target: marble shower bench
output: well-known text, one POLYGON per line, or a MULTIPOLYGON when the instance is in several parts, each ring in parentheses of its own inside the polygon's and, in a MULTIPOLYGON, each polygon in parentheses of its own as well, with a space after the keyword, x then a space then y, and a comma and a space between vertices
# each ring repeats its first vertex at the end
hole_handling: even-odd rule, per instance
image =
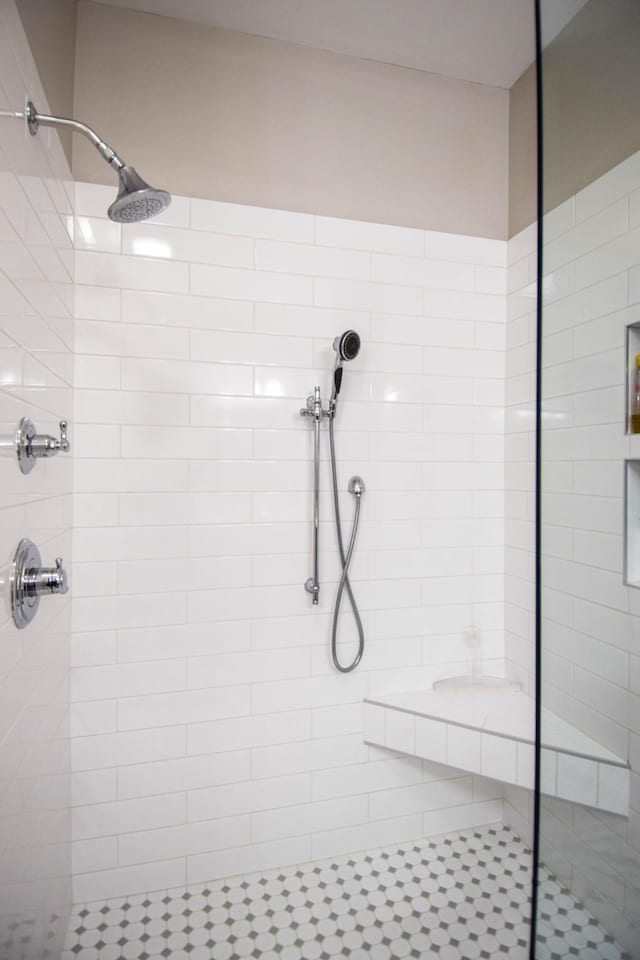
MULTIPOLYGON (((534 783, 535 702, 522 692, 497 691, 493 690, 453 691, 415 691, 376 696, 364 700, 365 743, 446 765, 532 790, 534 783)), ((543 707, 542 716, 543 744, 541 757, 543 790, 545 794, 621 815, 628 815, 630 775, 628 763, 543 707)))

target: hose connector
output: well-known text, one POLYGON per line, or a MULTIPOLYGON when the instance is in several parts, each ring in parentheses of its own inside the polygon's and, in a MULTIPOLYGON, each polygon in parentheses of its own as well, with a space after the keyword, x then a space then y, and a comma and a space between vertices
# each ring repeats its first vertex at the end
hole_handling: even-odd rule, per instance
POLYGON ((348 484, 348 492, 357 498, 362 497, 366 489, 364 481, 362 477, 355 475, 350 480, 348 484))

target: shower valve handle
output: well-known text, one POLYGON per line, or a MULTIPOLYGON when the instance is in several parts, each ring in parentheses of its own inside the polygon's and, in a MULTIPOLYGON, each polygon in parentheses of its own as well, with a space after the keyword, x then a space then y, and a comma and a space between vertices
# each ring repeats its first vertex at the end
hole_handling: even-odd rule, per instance
POLYGON ((19 424, 16 435, 16 450, 20 470, 25 474, 30 472, 38 459, 54 457, 58 452, 69 452, 70 446, 67 430, 68 422, 62 419, 59 424, 60 428, 60 438, 46 434, 37 434, 35 426, 29 417, 23 417, 19 424))
POLYGON ((44 567, 37 547, 31 540, 23 539, 19 544, 14 557, 10 580, 10 590, 11 610, 14 623, 18 629, 23 629, 32 621, 36 614, 42 597, 58 594, 65 595, 69 589, 67 574, 61 557, 56 558, 55 567, 44 567))
POLYGON ((60 438, 48 435, 35 435, 31 440, 30 446, 31 452, 31 456, 37 458, 45 458, 53 456, 60 452, 68 452, 70 448, 67 432, 68 422, 62 419, 59 424, 60 430, 60 438))
POLYGON ((40 567, 28 570, 23 575, 24 592, 31 597, 53 594, 66 594, 68 590, 68 580, 62 558, 58 557, 55 562, 55 567, 50 568, 40 567))

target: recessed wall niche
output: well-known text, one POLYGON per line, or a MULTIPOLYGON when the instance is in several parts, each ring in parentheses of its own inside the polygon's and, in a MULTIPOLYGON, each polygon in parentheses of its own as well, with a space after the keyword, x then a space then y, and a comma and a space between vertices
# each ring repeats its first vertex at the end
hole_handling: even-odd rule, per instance
POLYGON ((625 465, 625 491, 624 495, 625 517, 625 548, 624 581, 626 585, 640 588, 640 460, 626 460, 625 465))
POLYGON ((638 370, 636 362, 636 356, 640 355, 640 323, 626 326, 626 400, 625 429, 627 434, 640 434, 640 406, 636 412, 637 419, 635 423, 636 429, 634 429, 634 401, 638 376, 638 370))

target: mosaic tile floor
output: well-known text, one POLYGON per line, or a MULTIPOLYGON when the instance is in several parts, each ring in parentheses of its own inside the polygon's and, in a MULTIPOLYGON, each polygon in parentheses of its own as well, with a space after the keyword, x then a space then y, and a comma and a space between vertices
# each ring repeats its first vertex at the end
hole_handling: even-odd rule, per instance
POLYGON ((590 913, 545 869, 541 867, 538 910, 539 914, 536 947, 536 960, 572 960, 576 958, 588 960, 631 960, 630 955, 621 950, 610 935, 605 933, 590 913))
MULTIPOLYGON (((334 957, 356 960, 394 960, 398 958, 439 958, 443 960, 528 960, 530 853, 508 828, 485 827, 324 862, 210 883, 205 887, 195 887, 84 905, 72 916, 63 960, 149 960, 157 958, 200 960, 330 960, 334 957)), ((541 960, 578 956, 590 960, 624 960, 624 955, 571 896, 548 875, 544 880, 541 960)))

